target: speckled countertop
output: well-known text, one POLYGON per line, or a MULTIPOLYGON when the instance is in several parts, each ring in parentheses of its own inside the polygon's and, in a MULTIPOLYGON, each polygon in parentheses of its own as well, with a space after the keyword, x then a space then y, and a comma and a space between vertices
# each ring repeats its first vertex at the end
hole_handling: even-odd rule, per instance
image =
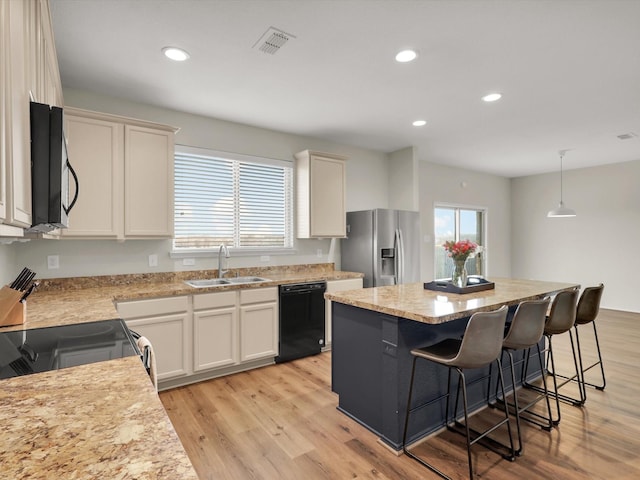
POLYGON ((2 433, 0 440, 0 478, 13 479, 178 479, 185 480, 198 478, 139 359, 135 356, 115 360, 3 380, 0 384, 0 421, 2 433))
POLYGON ((469 316, 476 312, 494 310, 503 305, 517 305, 520 301, 539 298, 579 286, 578 284, 514 279, 498 278, 490 280, 496 284, 494 289, 464 294, 452 294, 424 289, 423 283, 417 283, 394 286, 369 288, 344 292, 326 293, 325 298, 337 302, 400 317, 427 323, 437 324, 469 316))
POLYGON ((118 318, 115 302, 162 297, 188 295, 239 289, 261 288, 290 283, 358 278, 364 277, 361 273, 337 271, 333 269, 333 264, 315 264, 263 268, 239 269, 229 272, 226 276, 258 276, 269 280, 265 282, 245 284, 224 285, 206 288, 195 288, 184 284, 185 280, 193 279, 216 278, 216 270, 147 274, 67 278, 61 279, 43 280, 39 289, 29 297, 27 304, 27 318, 25 326, 3 327, 0 331, 27 328, 36 328, 54 325, 79 323, 104 319, 118 318))
MULTIPOLYGON (((174 479, 186 480, 198 478, 141 362, 136 356, 76 367, 0 380, 0 478, 63 479, 174 479)), ((186 279, 215 277, 216 271, 128 275, 46 280, 27 302, 27 319, 24 325, 0 328, 0 332, 118 318, 115 302, 139 299, 192 294, 243 288, 256 288, 307 281, 361 278, 362 274, 334 271, 332 264, 268 269, 243 269, 231 274, 262 276, 270 281, 259 283, 196 289, 183 284, 186 279)))

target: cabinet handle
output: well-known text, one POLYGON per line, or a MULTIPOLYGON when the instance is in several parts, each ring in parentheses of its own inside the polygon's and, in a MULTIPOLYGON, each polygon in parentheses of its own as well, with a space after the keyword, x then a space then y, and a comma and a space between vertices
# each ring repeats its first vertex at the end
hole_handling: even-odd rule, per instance
POLYGON ((68 160, 67 158, 67 165, 71 173, 75 183, 75 194, 73 199, 68 208, 63 206, 64 211, 68 215, 71 210, 77 201, 79 188, 79 183, 77 175, 75 171, 68 160))

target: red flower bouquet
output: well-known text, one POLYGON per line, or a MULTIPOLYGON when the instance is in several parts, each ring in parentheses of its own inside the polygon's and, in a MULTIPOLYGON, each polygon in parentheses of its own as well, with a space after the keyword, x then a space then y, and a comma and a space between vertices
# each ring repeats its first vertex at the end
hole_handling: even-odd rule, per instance
POLYGON ((473 253, 474 253, 477 247, 477 244, 469 240, 462 240, 457 242, 449 241, 445 242, 443 246, 448 253, 448 256, 452 258, 456 262, 461 262, 465 261, 473 253))

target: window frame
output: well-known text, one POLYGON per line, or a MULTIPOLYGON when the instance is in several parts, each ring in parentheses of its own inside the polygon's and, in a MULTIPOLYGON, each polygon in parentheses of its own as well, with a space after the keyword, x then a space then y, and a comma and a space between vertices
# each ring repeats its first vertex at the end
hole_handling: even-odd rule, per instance
MULTIPOLYGON (((290 247, 242 247, 226 244, 227 248, 236 256, 279 255, 296 254, 296 243, 294 219, 295 219, 294 205, 295 175, 293 160, 285 160, 216 150, 205 148, 176 144, 174 156, 179 154, 219 158, 225 160, 255 164, 290 168, 290 178, 289 187, 285 193, 285 201, 288 205, 288 221, 288 227, 286 235, 290 241, 290 247)), ((207 248, 175 248, 175 234, 171 241, 170 257, 174 258, 213 257, 218 256, 219 246, 207 248)), ((238 228, 238 219, 237 216, 234 220, 234 230, 238 228)), ((174 207, 175 205, 175 193, 174 195, 174 207)), ((173 220, 175 225, 175 215, 173 220)), ((234 234, 234 238, 238 235, 234 234)))
MULTIPOLYGON (((434 243, 432 254, 433 262, 433 274, 435 279, 437 276, 437 249, 442 248, 442 245, 436 242, 435 221, 436 217, 435 213, 436 209, 451 209, 455 210, 455 226, 454 241, 460 241, 460 210, 474 211, 482 213, 482 240, 480 252, 481 253, 482 269, 481 275, 486 278, 488 274, 489 267, 487 241, 487 228, 489 215, 487 207, 475 205, 458 204, 442 202, 434 202, 432 213, 433 213, 434 243)), ((445 278, 450 275, 445 274, 445 278)))

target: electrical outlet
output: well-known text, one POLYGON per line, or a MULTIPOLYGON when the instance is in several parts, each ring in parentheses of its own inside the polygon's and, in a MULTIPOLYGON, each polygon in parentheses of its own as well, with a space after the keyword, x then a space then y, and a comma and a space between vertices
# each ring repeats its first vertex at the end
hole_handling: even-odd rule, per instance
POLYGON ((50 269, 58 269, 59 267, 59 256, 57 255, 51 255, 47 256, 47 268, 50 269))
POLYGON ((184 258, 182 261, 183 266, 194 266, 195 264, 195 258, 184 258))
POLYGON ((270 260, 270 256, 266 255, 262 255, 264 256, 260 256, 260 261, 263 262, 269 262, 270 260))
POLYGON ((148 261, 149 267, 157 267, 158 265, 158 255, 156 254, 152 254, 148 256, 148 261))
POLYGON ((317 257, 320 258, 321 258, 323 254, 322 249, 317 249, 317 257))

